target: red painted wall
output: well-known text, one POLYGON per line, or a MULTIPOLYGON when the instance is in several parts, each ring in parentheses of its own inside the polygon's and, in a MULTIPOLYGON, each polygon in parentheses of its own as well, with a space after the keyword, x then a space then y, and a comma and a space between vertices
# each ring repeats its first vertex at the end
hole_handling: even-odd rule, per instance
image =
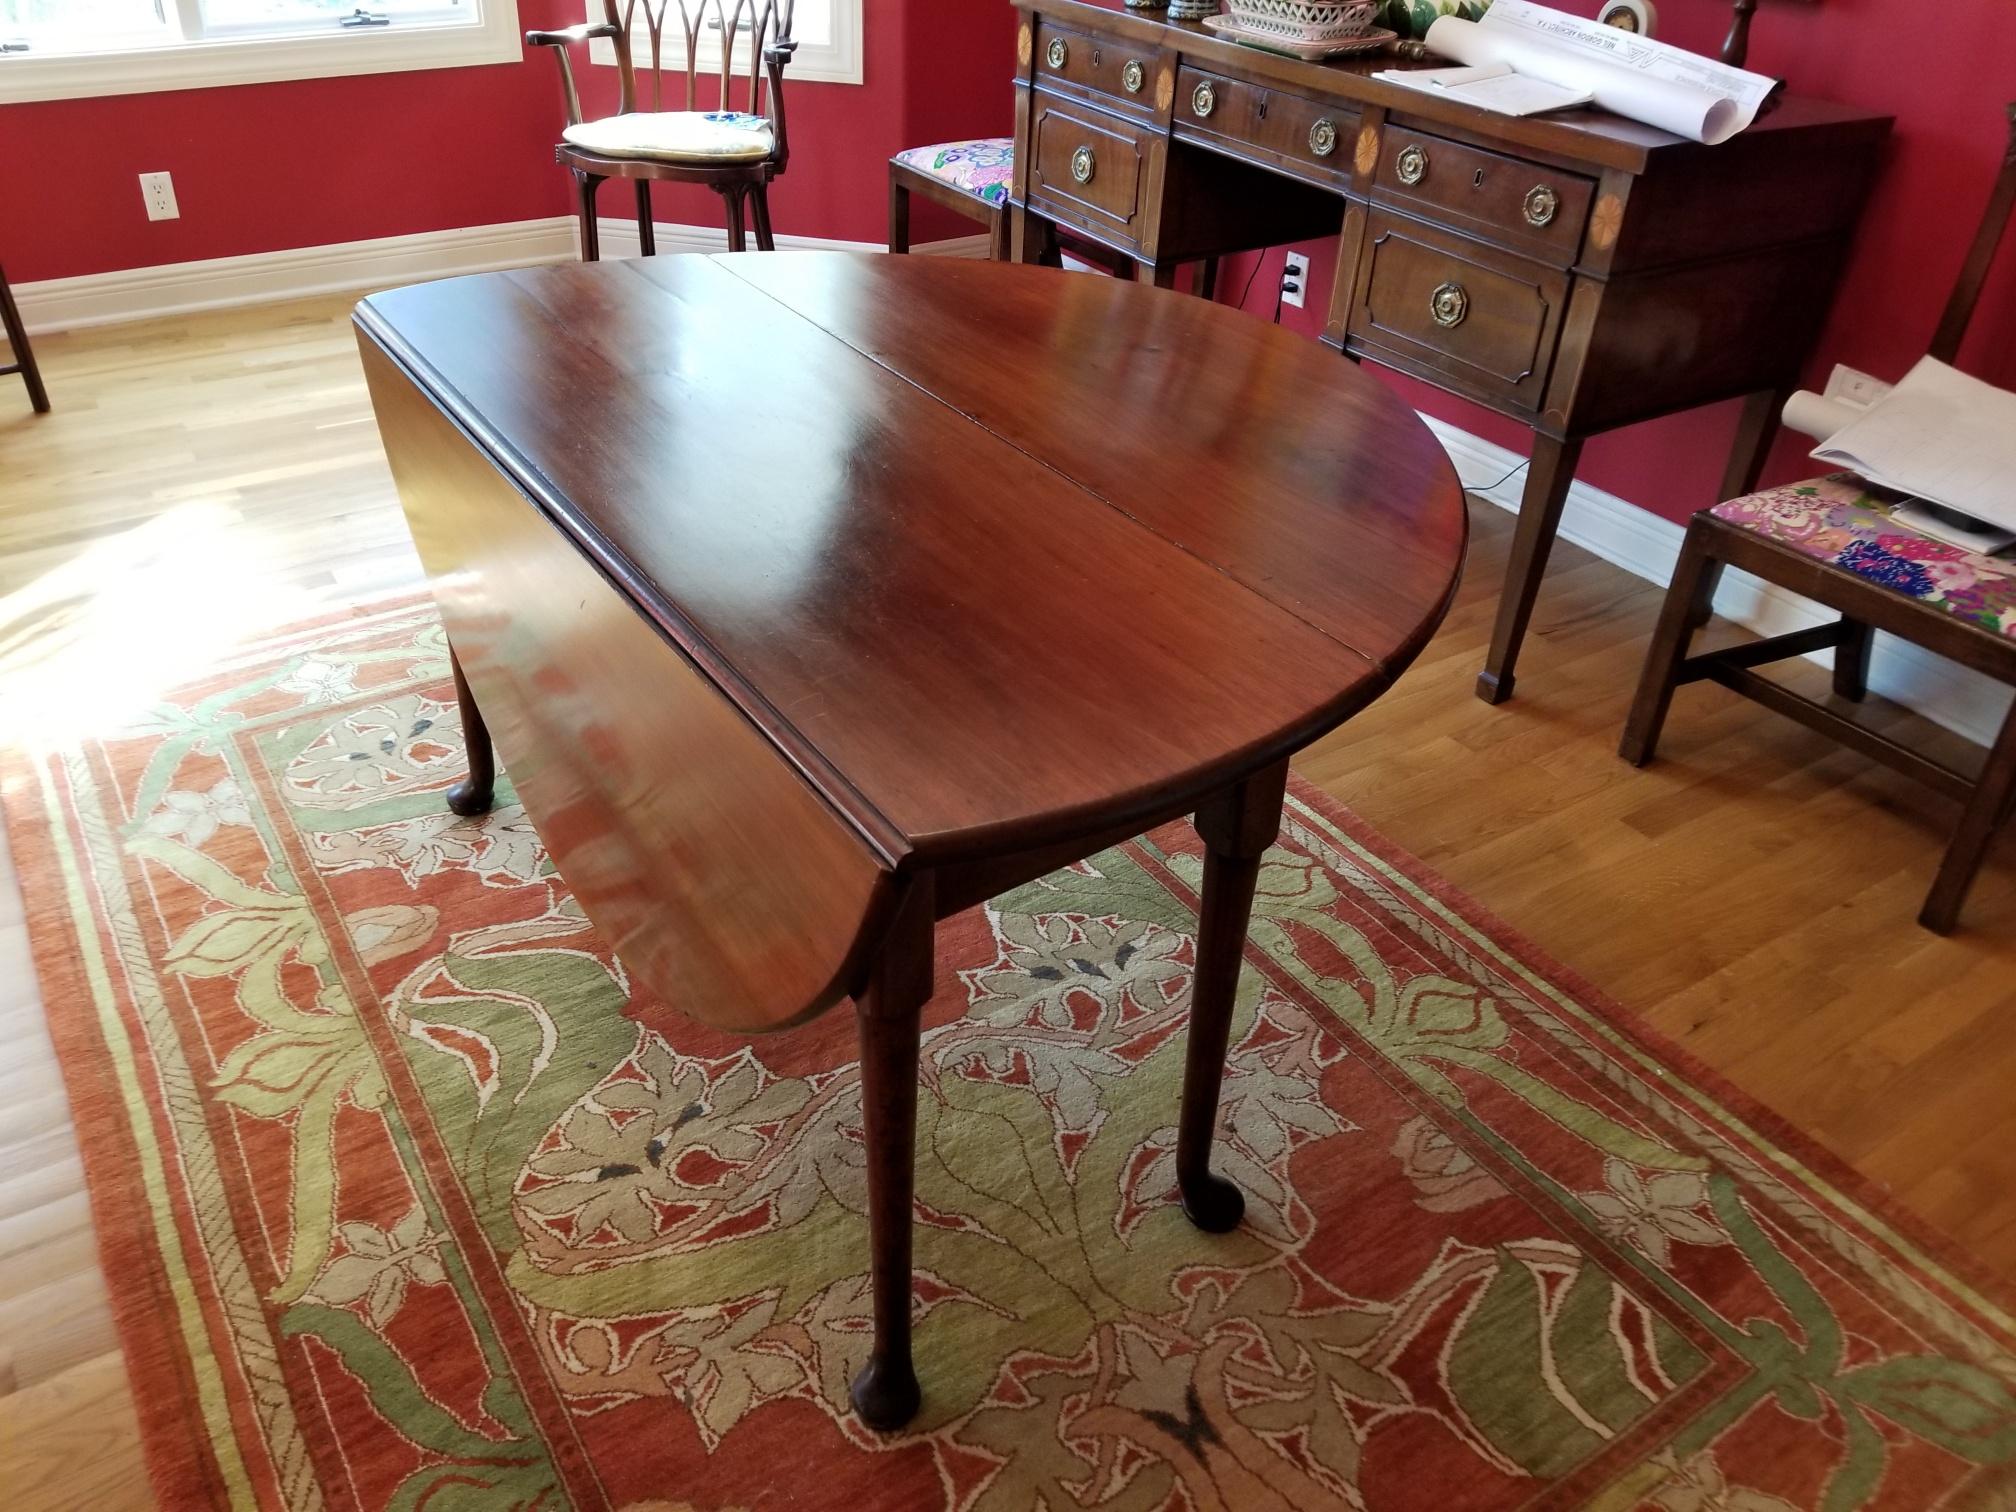
MULTIPOLYGON (((16 282, 548 216, 571 209, 571 182, 551 159, 563 116, 554 63, 536 53, 515 64, 0 106, 0 258, 16 282), (182 217, 158 223, 145 220, 136 175, 165 169, 173 174, 182 217)), ((900 148, 957 134, 1006 133, 1012 124, 1013 10, 1002 0, 866 0, 864 86, 788 84, 793 160, 773 196, 774 223, 784 233, 879 241, 886 232, 886 158, 900 148)), ((660 189, 654 208, 659 220, 718 224, 720 202, 705 191, 660 189)), ((581 0, 519 0, 523 29, 558 28, 581 20, 581 0)), ((587 104, 614 106, 615 70, 590 66, 576 53, 587 104)), ((975 230, 971 224, 919 214, 919 239, 975 230)), ((606 216, 628 212, 622 185, 609 185, 600 208, 606 216)))
MULTIPOLYGON (((1894 380, 1922 354, 1981 213, 2008 134, 2003 106, 2016 97, 2016 14, 2008 0, 1939 0, 1902 36, 1893 0, 1824 0, 1812 6, 1766 2, 1753 25, 1750 67, 1788 80, 1790 88, 1895 115, 1897 132, 1830 321, 1813 358, 1808 381, 1817 389, 1836 360, 1894 380)), ((1676 521, 1714 500, 1736 415, 1731 403, 1617 431, 1589 443, 1579 476, 1676 521)), ((1962 364, 1995 382, 2016 387, 2016 246, 2007 246, 1978 316, 1962 364)), ((1522 428, 1432 387, 1381 371, 1380 375, 1418 408, 1525 454, 1530 438, 1522 428)), ((1660 9, 1663 39, 1707 53, 1719 51, 1728 8, 1708 0, 1668 0, 1660 9)), ((1313 335, 1320 331, 1330 292, 1334 242, 1312 247, 1312 287, 1304 310, 1286 310, 1283 324, 1313 335)), ((1773 454, 1767 482, 1811 476, 1810 441, 1786 437, 1773 454)), ((1245 303, 1264 318, 1271 313, 1282 254, 1267 253, 1245 303)), ((1252 270, 1250 258, 1227 268, 1220 297, 1236 301, 1252 270)), ((1563 9, 1593 14, 1593 0, 1559 0, 1563 9)))

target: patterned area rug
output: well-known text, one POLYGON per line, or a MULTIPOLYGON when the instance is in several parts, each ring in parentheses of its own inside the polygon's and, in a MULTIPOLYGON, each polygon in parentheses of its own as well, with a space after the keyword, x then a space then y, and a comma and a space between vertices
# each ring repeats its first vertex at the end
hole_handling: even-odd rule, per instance
POLYGON ((944 926, 920 1107, 916 1356, 926 1401, 912 1432, 878 1440, 848 1416, 846 1388, 869 1343, 862 1149, 849 1013, 754 1044, 693 1029, 664 1041, 624 1017, 624 973, 580 916, 520 809, 459 821, 440 802, 461 763, 443 639, 430 608, 404 602, 297 629, 248 650, 123 734, 13 762, 4 801, 154 1474, 166 1507, 419 1509, 620 1508, 1476 1509, 1584 1505, 1680 1512, 2009 1506, 2016 1446, 2011 1317, 1839 1172, 1310 790, 1298 786, 1262 883, 1225 1090, 1222 1166, 1249 1198, 1241 1230, 1204 1236, 1173 1205, 1172 1150, 1200 858, 1178 825, 1054 875, 944 926))

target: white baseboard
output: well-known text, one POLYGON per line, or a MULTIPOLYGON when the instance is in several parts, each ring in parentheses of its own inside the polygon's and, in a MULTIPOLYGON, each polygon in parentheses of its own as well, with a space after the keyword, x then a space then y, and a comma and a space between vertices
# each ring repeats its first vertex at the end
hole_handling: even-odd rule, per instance
MULTIPOLYGON (((1985 746, 1992 741, 2010 706, 2010 690, 2002 684, 1894 637, 1877 635, 1869 676, 1871 690, 1985 746)), ((1560 536, 1643 579, 1662 585, 1671 582, 1685 528, 1578 479, 1572 486, 1562 516, 1560 536)), ((1726 573, 1715 602, 1717 615, 1763 635, 1784 633, 1821 623, 1833 616, 1817 605, 1746 573, 1733 570, 1726 573)), ((1497 484, 1472 490, 1502 508, 1517 512, 1524 477, 1505 477, 1524 460, 1520 455, 1425 414, 1423 419, 1441 441, 1467 485, 1497 484)), ((1810 659, 1825 662, 1829 653, 1818 653, 1810 659)))
MULTIPOLYGON (((172 264, 17 284, 14 290, 30 334, 35 334, 570 260, 577 255, 576 221, 569 215, 172 264)), ((663 253, 725 251, 725 228, 667 224, 657 226, 658 248, 663 253)), ((600 226, 605 256, 635 256, 638 245, 635 222, 605 219, 600 226)), ((779 234, 779 249, 873 251, 881 244, 779 234)), ((981 234, 918 246, 918 253, 984 258, 988 239, 981 234)))

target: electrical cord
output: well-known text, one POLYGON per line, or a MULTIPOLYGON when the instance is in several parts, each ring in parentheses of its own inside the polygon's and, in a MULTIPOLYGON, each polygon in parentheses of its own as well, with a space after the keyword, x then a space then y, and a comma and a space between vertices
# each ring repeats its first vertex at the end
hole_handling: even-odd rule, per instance
POLYGON ((1491 483, 1482 485, 1460 484, 1466 493, 1487 494, 1503 485, 1530 465, 1530 461, 1522 461, 1491 483))
POLYGON ((1257 254, 1253 267, 1250 271, 1237 306, 1241 311, 1245 310, 1246 302, 1258 273, 1265 262, 1267 254, 1263 251, 1257 254))

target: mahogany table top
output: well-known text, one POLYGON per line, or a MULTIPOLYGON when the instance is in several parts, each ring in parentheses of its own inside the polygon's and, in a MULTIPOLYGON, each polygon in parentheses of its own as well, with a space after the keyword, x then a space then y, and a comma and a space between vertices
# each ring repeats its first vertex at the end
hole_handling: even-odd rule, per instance
POLYGON ((358 323, 768 736, 890 863, 1021 849, 1155 809, 1306 744, 1378 694, 1419 649, 1447 606, 1466 542, 1463 497, 1447 458, 1417 418, 1376 383, 1319 347, 1233 309, 1090 275, 947 259, 811 253, 671 257, 482 275, 376 294, 359 306, 358 323))

